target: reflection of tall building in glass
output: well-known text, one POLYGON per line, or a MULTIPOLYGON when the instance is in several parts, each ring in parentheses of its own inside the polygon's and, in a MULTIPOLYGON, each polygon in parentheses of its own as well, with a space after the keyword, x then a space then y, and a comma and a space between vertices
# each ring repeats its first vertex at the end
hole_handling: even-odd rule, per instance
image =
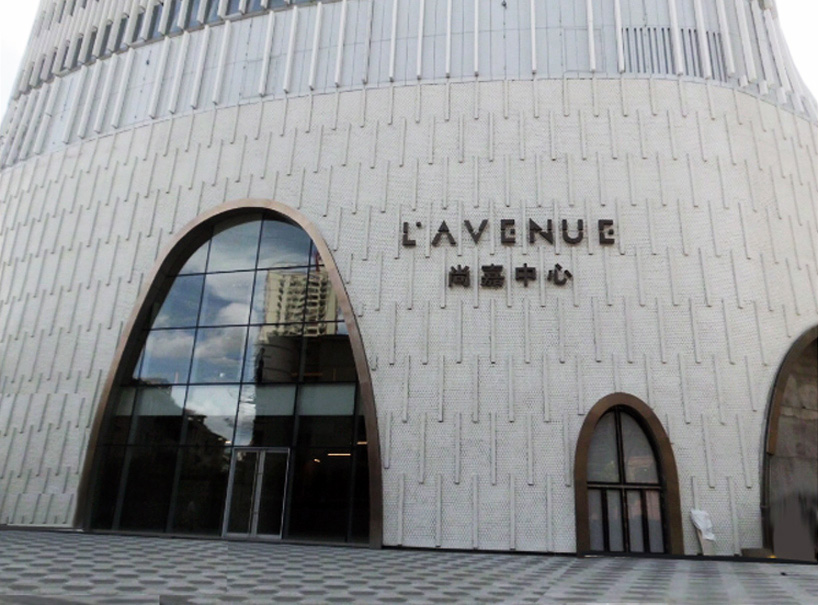
POLYGON ((300 334, 302 322, 306 324, 304 335, 311 336, 336 333, 334 324, 310 325, 325 322, 334 322, 338 320, 337 299, 329 282, 328 275, 324 269, 307 273, 288 273, 269 271, 265 283, 264 322, 272 326, 265 326, 264 333, 283 335, 300 334))
POLYGON ((268 271, 265 283, 264 308, 263 314, 265 325, 261 329, 255 347, 255 382, 288 382, 298 370, 301 346, 300 336, 311 338, 336 334, 338 330, 338 302, 326 272, 322 267, 308 272, 292 272, 268 271))

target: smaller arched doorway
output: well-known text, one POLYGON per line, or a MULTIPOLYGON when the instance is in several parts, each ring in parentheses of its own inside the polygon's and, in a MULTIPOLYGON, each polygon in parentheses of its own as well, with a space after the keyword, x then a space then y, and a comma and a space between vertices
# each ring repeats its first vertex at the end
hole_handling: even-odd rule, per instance
POLYGON ((815 561, 818 554, 818 432, 818 328, 813 328, 795 342, 781 366, 773 388, 768 420, 764 466, 763 510, 765 546, 779 558, 809 561, 815 561))
POLYGON ((683 554, 683 545, 677 471, 669 439, 658 419, 649 407, 640 400, 630 395, 620 393, 607 396, 598 402, 588 414, 579 435, 575 460, 575 501, 578 553, 628 553, 683 554))

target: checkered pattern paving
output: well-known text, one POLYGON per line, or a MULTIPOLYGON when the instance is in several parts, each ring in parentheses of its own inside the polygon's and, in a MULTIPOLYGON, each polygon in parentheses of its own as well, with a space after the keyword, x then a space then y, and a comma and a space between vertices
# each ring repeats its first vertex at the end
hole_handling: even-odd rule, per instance
POLYGON ((84 603, 124 604, 159 603, 167 605, 241 603, 513 603, 624 602, 805 604, 818 602, 818 566, 678 560, 556 557, 529 555, 357 549, 340 547, 177 539, 0 530, 0 604, 45 605, 84 603))

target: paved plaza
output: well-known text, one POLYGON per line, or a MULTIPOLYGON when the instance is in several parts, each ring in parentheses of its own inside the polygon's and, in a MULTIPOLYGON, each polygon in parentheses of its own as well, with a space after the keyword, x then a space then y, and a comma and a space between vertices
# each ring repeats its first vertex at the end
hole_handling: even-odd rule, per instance
POLYGON ((793 604, 818 603, 818 566, 718 561, 617 558, 584 558, 514 554, 494 554, 385 549, 380 551, 357 548, 269 543, 253 543, 8 530, 0 532, 0 604, 36 605, 79 603, 160 603, 169 605, 203 603, 556 603, 576 602, 607 603, 736 603, 793 604))

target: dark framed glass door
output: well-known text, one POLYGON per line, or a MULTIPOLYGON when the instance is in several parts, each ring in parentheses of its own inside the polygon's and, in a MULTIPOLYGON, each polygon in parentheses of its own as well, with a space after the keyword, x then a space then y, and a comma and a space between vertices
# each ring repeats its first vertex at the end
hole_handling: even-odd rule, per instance
POLYGON ((286 493, 289 458, 289 450, 285 448, 246 448, 238 447, 233 450, 231 462, 223 529, 223 535, 231 537, 264 538, 281 538, 282 526, 286 493))

